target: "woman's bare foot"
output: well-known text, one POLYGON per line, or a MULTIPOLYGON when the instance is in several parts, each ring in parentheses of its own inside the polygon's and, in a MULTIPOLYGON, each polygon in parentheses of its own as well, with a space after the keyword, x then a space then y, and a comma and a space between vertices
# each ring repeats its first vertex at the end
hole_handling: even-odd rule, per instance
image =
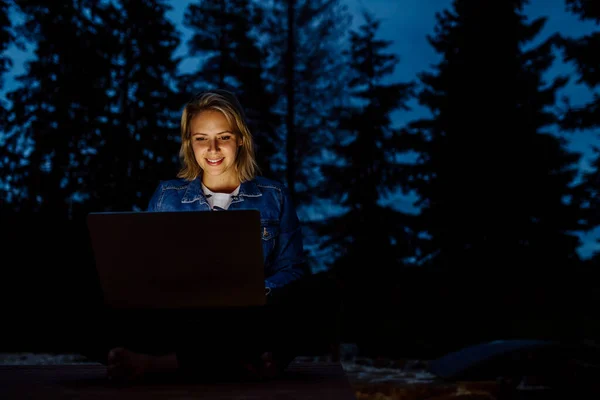
POLYGON ((152 359, 151 361, 152 356, 133 352, 127 349, 121 347, 110 349, 108 355, 107 372, 108 378, 121 381, 130 381, 142 379, 151 369, 152 359))
POLYGON ((279 363, 273 356, 272 352, 264 352, 259 359, 252 363, 250 362, 244 362, 243 365, 244 368, 247 372, 249 377, 253 379, 263 380, 267 380, 272 379, 278 377, 282 373, 282 369, 279 363))
POLYGON ((179 366, 175 353, 170 353, 163 355, 152 355, 137 353, 122 347, 118 347, 110 350, 108 356, 107 371, 109 379, 113 379, 123 381, 132 381, 142 379, 150 374, 163 373, 170 373, 178 370, 179 366))

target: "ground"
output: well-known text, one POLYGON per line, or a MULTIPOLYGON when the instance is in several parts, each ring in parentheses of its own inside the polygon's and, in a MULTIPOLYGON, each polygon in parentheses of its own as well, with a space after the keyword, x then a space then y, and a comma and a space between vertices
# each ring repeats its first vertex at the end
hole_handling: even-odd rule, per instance
MULTIPOLYGON (((345 354, 342 361, 342 365, 356 394, 357 400, 424 400, 428 399, 442 400, 446 399, 463 400, 483 400, 518 398, 515 397, 502 396, 502 382, 498 381, 488 382, 442 382, 426 370, 427 360, 399 360, 371 359, 345 354)), ((0 364, 40 365, 45 364, 75 364, 90 363, 84 357, 76 354, 4 353, 0 353, 0 364)), ((520 393, 535 391, 539 395, 544 388, 528 386, 522 381, 520 385, 520 393)), ((316 362, 326 362, 331 361, 327 356, 319 357, 301 357, 297 360, 312 360, 316 362)), ((519 396, 519 398, 530 398, 527 396, 519 396)))

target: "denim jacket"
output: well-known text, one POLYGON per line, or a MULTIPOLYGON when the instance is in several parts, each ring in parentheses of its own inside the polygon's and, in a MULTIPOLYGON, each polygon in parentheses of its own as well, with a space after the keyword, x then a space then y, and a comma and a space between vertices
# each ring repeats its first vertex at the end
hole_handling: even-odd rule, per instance
MULTIPOLYGON (((309 273, 303 248, 303 238, 300 223, 290 198, 287 188, 280 183, 263 177, 257 177, 251 181, 243 182, 240 187, 238 195, 233 197, 229 210, 252 209, 259 209, 261 218, 261 232, 264 261, 266 294, 271 295, 277 292, 287 284, 309 273)), ((148 211, 212 211, 201 187, 201 177, 190 182, 182 179, 160 181, 158 186, 149 202, 148 211)))

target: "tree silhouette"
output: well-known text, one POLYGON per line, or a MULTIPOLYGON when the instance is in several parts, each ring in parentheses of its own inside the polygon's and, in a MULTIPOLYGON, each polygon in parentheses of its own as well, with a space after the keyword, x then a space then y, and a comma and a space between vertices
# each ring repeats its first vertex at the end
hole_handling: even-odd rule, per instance
MULTIPOLYGON (((0 100, 0 133, 0 163, 0 194, 0 215, 8 210, 7 200, 10 201, 10 189, 12 177, 8 173, 15 166, 18 161, 18 157, 14 153, 10 152, 5 142, 4 132, 6 132, 7 127, 8 109, 8 105, 4 100, 0 100)), ((11 44, 15 43, 15 39, 12 22, 9 18, 9 3, 4 0, 0 0, 0 89, 4 89, 4 75, 12 66, 12 61, 5 53, 11 44)))
POLYGON ((26 63, 24 73, 17 77, 18 87, 6 94, 11 106, 6 122, 3 152, 11 154, 12 160, 2 169, 11 180, 9 213, 3 216, 2 242, 11 243, 9 252, 18 257, 20 267, 6 265, 12 272, 6 279, 10 287, 6 292, 11 300, 22 294, 24 281, 31 296, 33 306, 21 304, 17 311, 39 324, 36 318, 72 318, 71 310, 88 305, 93 286, 88 286, 96 272, 90 267, 87 236, 80 211, 87 194, 87 185, 94 173, 90 165, 98 138, 108 128, 110 98, 107 92, 110 88, 111 64, 106 56, 113 44, 103 28, 98 2, 82 0, 55 3, 33 0, 20 0, 15 3, 24 21, 16 27, 19 40, 31 43, 34 50, 33 59, 26 63), (53 268, 46 267, 50 259, 53 268))
POLYGON ((268 85, 276 99, 274 111, 280 117, 277 129, 281 151, 274 160, 274 171, 281 173, 277 178, 286 183, 298 208, 312 203, 312 191, 316 186, 315 172, 321 160, 320 151, 333 141, 332 128, 335 108, 344 102, 346 87, 346 67, 342 53, 350 20, 347 8, 338 0, 273 0, 262 2, 265 17, 261 27, 268 56, 268 85))
POLYGON ((96 143, 97 153, 90 168, 95 172, 86 185, 91 198, 86 207, 94 211, 111 210, 123 211, 135 209, 146 209, 150 197, 160 179, 168 179, 175 175, 178 169, 179 132, 180 104, 175 90, 178 60, 173 56, 179 41, 174 25, 166 17, 166 13, 170 8, 164 0, 121 0, 119 6, 109 3, 102 9, 106 32, 110 32, 110 37, 106 39, 111 45, 108 51, 101 55, 110 62, 110 79, 104 89, 109 96, 110 113, 105 127, 96 143))
MULTIPOLYGON (((350 31, 351 48, 347 56, 352 72, 349 83, 353 104, 340 111, 341 116, 337 129, 346 135, 327 149, 332 152, 325 155, 327 160, 321 168, 324 179, 318 194, 343 207, 343 213, 314 223, 317 234, 324 238, 320 246, 334 253, 335 258, 329 267, 347 290, 344 297, 348 308, 354 317, 363 320, 370 318, 379 319, 386 310, 387 299, 406 258, 412 255, 410 228, 411 216, 382 203, 386 196, 402 185, 403 165, 396 160, 399 131, 392 126, 391 113, 400 109, 407 109, 406 103, 412 94, 413 85, 409 83, 387 83, 386 79, 392 74, 399 60, 397 56, 386 51, 391 42, 377 38, 380 22, 369 13, 364 12, 365 23, 356 31, 350 31)), ((372 329, 371 324, 365 324, 367 331, 372 329)), ((365 331, 357 334, 361 336, 369 332, 365 331)))
MULTIPOLYGON (((574 64, 578 72, 577 83, 583 83, 589 88, 593 95, 593 99, 588 103, 578 107, 570 106, 561 117, 561 128, 569 132, 580 131, 573 134, 596 135, 598 138, 598 128, 600 128, 600 74, 598 67, 600 63, 600 29, 589 34, 576 38, 570 38, 560 35, 556 36, 558 45, 564 52, 564 60, 574 64)), ((600 150, 596 147, 595 152, 596 156, 591 164, 592 170, 583 173, 581 181, 577 187, 583 192, 581 206, 585 213, 585 230, 589 231, 600 228, 600 150)), ((566 0, 567 10, 578 16, 582 20, 594 21, 600 25, 600 3, 596 2, 580 0, 566 0)), ((598 259, 600 252, 596 252, 594 256, 598 259)))
POLYGON ((11 193, 15 211, 36 212, 58 219, 68 219, 72 217, 72 206, 84 193, 85 182, 91 172, 86 168, 92 156, 90 147, 105 125, 103 119, 107 116, 108 98, 106 91, 110 74, 109 64, 100 52, 107 46, 95 31, 98 25, 93 19, 96 7, 93 1, 62 2, 58 5, 49 6, 46 1, 16 1, 25 20, 18 28, 20 35, 35 44, 35 58, 25 66, 25 73, 17 78, 20 87, 6 95, 12 105, 6 128, 6 150, 18 157, 19 161, 11 164, 7 171, 12 177, 11 193))
POLYGON ((423 87, 419 94, 419 102, 431 110, 431 116, 412 123, 407 131, 414 139, 413 147, 421 155, 413 173, 415 189, 419 195, 421 211, 416 228, 428 239, 420 248, 419 262, 458 270, 465 269, 491 272, 495 268, 512 277, 511 267, 521 272, 550 269, 554 265, 564 267, 578 261, 576 249, 580 242, 573 232, 581 228, 578 202, 564 200, 576 195, 570 186, 577 172, 578 155, 566 152, 563 140, 545 130, 557 122, 549 108, 555 104, 555 91, 566 83, 564 76, 546 83, 542 77, 553 61, 551 40, 535 46, 531 43, 545 24, 544 18, 528 22, 521 11, 526 1, 480 2, 454 0, 451 9, 438 14, 435 35, 428 40, 442 59, 433 72, 424 72, 419 76, 423 87))
POLYGON ((3 88, 3 74, 7 72, 12 66, 12 62, 5 54, 6 51, 11 44, 14 43, 15 39, 12 29, 12 24, 9 18, 9 3, 5 0, 0 0, 0 89, 3 88))

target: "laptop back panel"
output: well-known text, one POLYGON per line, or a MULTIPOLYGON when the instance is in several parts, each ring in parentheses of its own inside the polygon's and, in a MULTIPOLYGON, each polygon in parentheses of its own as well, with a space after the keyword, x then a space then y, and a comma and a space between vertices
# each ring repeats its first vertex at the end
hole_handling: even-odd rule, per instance
POLYGON ((89 213, 87 221, 99 279, 103 291, 105 305, 114 309, 207 309, 261 306, 265 304, 263 255, 260 231, 260 214, 258 210, 230 210, 214 212, 119 212, 89 213))

